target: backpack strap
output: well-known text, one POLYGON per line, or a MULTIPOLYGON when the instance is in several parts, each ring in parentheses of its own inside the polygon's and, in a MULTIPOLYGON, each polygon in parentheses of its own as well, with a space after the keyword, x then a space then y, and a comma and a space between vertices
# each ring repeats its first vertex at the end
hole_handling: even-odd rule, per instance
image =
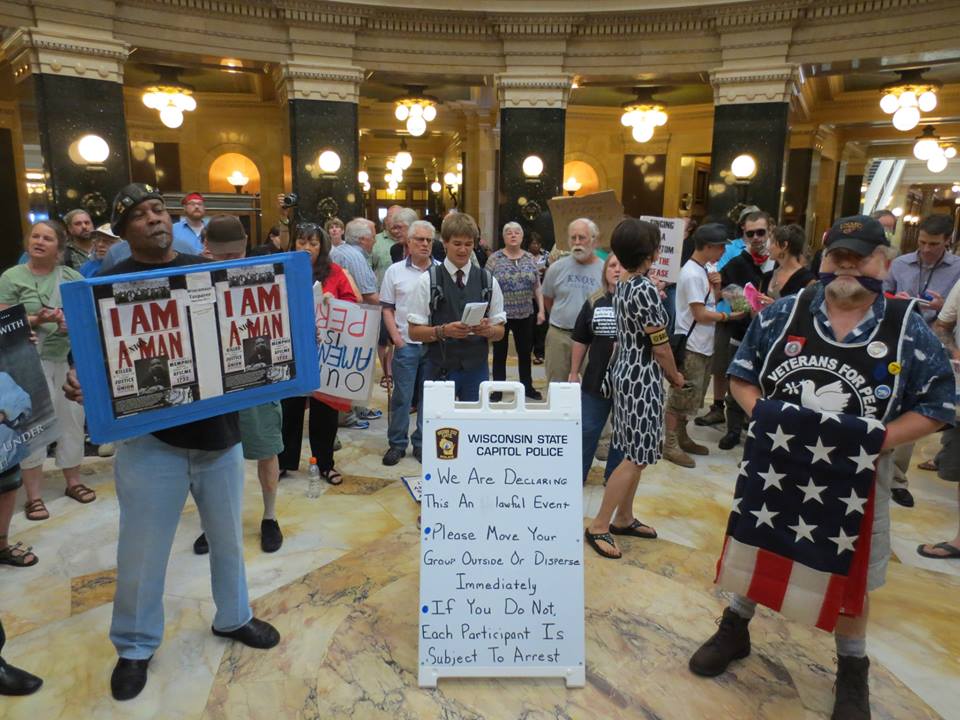
POLYGON ((492 276, 489 270, 481 269, 481 301, 489 303, 492 293, 492 276))
POLYGON ((440 303, 444 297, 443 291, 439 283, 438 273, 440 265, 434 264, 429 268, 430 288, 430 299, 429 304, 431 315, 435 313, 440 303))

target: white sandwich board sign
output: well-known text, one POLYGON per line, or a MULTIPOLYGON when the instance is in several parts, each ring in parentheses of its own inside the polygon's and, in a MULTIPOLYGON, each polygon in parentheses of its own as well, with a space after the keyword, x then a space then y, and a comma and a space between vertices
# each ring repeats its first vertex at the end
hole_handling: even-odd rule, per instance
POLYGON ((525 404, 521 383, 483 382, 478 403, 456 403, 453 382, 426 382, 424 394, 424 411, 419 629, 419 686, 435 687, 440 677, 563 677, 570 688, 585 684, 584 645, 584 598, 580 388, 578 384, 556 383, 550 386, 547 403, 525 404), (490 403, 489 393, 513 391, 516 402, 490 403))

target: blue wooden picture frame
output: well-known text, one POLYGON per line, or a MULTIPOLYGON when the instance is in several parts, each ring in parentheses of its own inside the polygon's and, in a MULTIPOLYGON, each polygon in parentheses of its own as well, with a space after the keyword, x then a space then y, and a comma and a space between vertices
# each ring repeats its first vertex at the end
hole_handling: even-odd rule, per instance
MULTIPOLYGON (((282 398, 308 394, 320 385, 312 286, 312 271, 307 252, 290 252, 229 261, 180 266, 136 273, 91 278, 63 284, 61 290, 76 371, 82 388, 89 434, 93 443, 103 443, 132 437, 251 407, 282 398), (231 391, 219 396, 196 400, 182 405, 147 410, 117 418, 114 413, 108 365, 101 328, 96 307, 95 290, 97 286, 202 273, 251 266, 282 264, 285 278, 295 377, 264 385, 231 391)), ((222 352, 218 358, 222 372, 222 352)))

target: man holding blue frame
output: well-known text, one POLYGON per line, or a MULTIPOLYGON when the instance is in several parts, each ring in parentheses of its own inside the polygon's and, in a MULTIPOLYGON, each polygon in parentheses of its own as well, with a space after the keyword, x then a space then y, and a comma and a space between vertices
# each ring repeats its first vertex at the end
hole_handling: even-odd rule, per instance
MULTIPOLYGON (((269 624, 253 617, 249 602, 242 547, 243 464, 238 417, 235 412, 166 429, 122 442, 116 454, 115 479, 120 512, 116 591, 110 637, 120 655, 111 678, 111 692, 117 701, 135 698, 146 684, 148 666, 163 637, 163 593, 166 569, 172 544, 188 492, 194 496, 209 544, 212 588, 217 609, 212 628, 214 635, 235 639, 251 647, 265 649, 278 645, 279 633, 269 624)), ((131 273, 207 262, 205 258, 176 252, 173 247, 172 222, 159 192, 150 186, 132 183, 120 191, 113 204, 112 231, 128 240, 132 257, 117 264, 104 274, 131 273)), ((82 390, 72 369, 64 389, 69 398, 82 402, 82 390)))

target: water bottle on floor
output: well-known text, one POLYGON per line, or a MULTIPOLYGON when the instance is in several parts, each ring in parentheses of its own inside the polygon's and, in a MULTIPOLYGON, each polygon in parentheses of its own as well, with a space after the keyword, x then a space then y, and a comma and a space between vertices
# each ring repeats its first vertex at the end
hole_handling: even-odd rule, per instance
POLYGON ((307 498, 318 498, 320 495, 321 484, 320 483, 320 472, 317 464, 317 460, 314 456, 309 459, 307 498))

